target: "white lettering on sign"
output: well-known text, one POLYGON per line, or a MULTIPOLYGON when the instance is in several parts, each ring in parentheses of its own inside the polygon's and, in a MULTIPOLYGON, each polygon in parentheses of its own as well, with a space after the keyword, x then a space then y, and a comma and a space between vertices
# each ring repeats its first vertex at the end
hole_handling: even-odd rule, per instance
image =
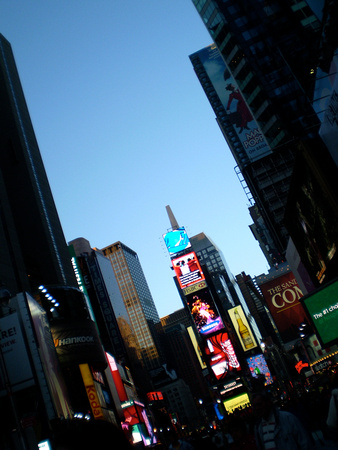
POLYGON ((94 337, 92 336, 77 336, 79 337, 75 337, 60 339, 55 339, 54 341, 55 347, 59 347, 67 345, 75 344, 80 343, 94 343, 94 337))

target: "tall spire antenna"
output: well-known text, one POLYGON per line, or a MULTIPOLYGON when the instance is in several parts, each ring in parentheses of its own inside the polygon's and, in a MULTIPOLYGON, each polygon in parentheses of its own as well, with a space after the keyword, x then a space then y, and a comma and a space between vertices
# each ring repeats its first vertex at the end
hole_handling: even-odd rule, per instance
POLYGON ((172 229, 175 230, 179 228, 178 222, 177 221, 169 205, 167 205, 166 208, 167 213, 169 218, 172 229))

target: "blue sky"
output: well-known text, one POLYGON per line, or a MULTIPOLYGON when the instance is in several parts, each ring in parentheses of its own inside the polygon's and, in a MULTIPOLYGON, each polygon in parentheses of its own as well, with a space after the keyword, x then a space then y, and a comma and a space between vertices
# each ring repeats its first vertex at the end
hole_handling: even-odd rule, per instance
POLYGON ((160 316, 168 314, 182 307, 172 276, 169 256, 161 236, 171 227, 164 207, 170 205, 180 225, 186 227, 189 237, 203 231, 221 248, 233 275, 244 271, 253 276, 267 271, 267 264, 248 226, 251 222, 247 207, 248 201, 234 170, 235 162, 217 125, 214 114, 190 63, 189 55, 213 43, 190 0, 148 0, 144 2, 133 0, 116 1, 106 0, 70 0, 49 1, 1 0, 0 5, 0 31, 11 43, 37 138, 67 242, 80 236, 88 239, 92 247, 102 248, 119 240, 137 252, 160 316))

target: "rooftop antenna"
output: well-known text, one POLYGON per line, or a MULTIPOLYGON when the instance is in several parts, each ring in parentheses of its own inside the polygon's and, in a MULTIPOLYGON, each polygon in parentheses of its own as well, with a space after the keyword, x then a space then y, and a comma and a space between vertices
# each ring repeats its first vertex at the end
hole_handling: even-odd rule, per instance
POLYGON ((167 204, 166 209, 170 222, 171 226, 173 230, 177 230, 179 227, 178 223, 169 205, 168 206, 167 204))

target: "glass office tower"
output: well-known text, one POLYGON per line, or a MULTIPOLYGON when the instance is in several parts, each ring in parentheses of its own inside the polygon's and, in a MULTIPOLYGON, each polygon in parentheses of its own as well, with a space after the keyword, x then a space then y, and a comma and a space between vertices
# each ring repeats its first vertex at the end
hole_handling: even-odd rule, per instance
POLYGON ((155 325, 160 322, 159 316, 146 280, 137 253, 119 241, 113 244, 102 249, 105 256, 110 260, 132 325, 141 351, 142 357, 145 367, 149 370, 159 367, 160 363, 160 355, 159 344, 157 341, 155 325))
POLYGON ((76 287, 76 281, 67 247, 33 128, 10 44, 1 34, 0 36, 0 175, 0 279, 13 294, 25 290, 31 292, 41 284, 68 285, 76 287))

